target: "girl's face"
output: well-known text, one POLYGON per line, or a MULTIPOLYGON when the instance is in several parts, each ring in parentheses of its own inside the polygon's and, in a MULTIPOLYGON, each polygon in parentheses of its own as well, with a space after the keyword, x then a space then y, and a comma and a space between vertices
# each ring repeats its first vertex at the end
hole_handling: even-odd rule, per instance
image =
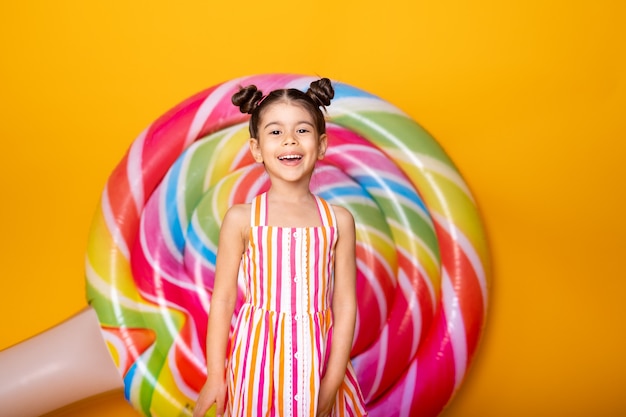
POLYGON ((274 178, 281 178, 287 181, 309 180, 315 166, 316 161, 323 158, 327 145, 327 138, 325 134, 320 135, 315 126, 313 117, 301 106, 284 102, 278 102, 265 109, 259 120, 258 133, 259 138, 250 138, 250 148, 253 156, 257 162, 263 163, 270 176, 274 178))

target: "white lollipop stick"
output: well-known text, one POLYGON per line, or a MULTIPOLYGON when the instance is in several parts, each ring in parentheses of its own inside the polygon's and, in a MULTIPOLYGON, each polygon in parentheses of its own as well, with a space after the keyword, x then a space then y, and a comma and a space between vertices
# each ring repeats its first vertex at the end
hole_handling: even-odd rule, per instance
POLYGON ((42 333, 0 352, 0 402, 3 416, 11 417, 16 416, 22 417, 39 416, 80 400, 109 391, 123 388, 123 381, 112 359, 102 336, 98 319, 94 310, 88 307, 69 319, 42 333))

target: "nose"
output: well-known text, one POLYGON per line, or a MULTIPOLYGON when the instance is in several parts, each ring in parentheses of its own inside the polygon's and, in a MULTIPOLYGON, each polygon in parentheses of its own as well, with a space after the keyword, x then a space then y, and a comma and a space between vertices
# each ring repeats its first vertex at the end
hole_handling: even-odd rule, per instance
POLYGON ((291 145, 296 143, 297 141, 295 135, 292 133, 286 133, 283 140, 283 145, 291 145))

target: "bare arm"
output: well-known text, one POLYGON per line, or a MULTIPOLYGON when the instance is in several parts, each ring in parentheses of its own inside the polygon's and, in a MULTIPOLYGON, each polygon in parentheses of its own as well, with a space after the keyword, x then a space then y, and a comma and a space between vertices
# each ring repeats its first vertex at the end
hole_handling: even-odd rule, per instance
POLYGON ((231 207, 225 216, 220 232, 214 284, 208 321, 206 349, 207 353, 207 379, 198 399, 194 412, 194 417, 203 417, 214 402, 216 406, 216 416, 223 415, 226 392, 225 371, 227 348, 231 321, 237 296, 237 276, 242 254, 244 250, 245 238, 249 217, 249 210, 244 204, 231 207))
POLYGON ((344 379, 346 370, 350 357, 354 334, 356 315, 356 277, 355 228, 353 216, 346 209, 339 207, 335 207, 335 212, 337 216, 339 232, 335 255, 335 282, 332 302, 333 318, 333 337, 326 372, 321 383, 318 416, 324 416, 329 414, 335 400, 336 394, 344 379))

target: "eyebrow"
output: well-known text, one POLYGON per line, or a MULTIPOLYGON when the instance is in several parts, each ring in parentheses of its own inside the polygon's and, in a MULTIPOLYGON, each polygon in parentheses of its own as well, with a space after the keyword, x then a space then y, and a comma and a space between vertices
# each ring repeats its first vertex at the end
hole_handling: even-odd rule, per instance
MULTIPOLYGON (((263 128, 266 128, 270 126, 275 124, 277 125, 281 125, 281 123, 277 121, 271 121, 264 125, 263 128)), ((314 127, 314 123, 307 121, 300 121, 295 124, 297 125, 304 124, 314 127)))

